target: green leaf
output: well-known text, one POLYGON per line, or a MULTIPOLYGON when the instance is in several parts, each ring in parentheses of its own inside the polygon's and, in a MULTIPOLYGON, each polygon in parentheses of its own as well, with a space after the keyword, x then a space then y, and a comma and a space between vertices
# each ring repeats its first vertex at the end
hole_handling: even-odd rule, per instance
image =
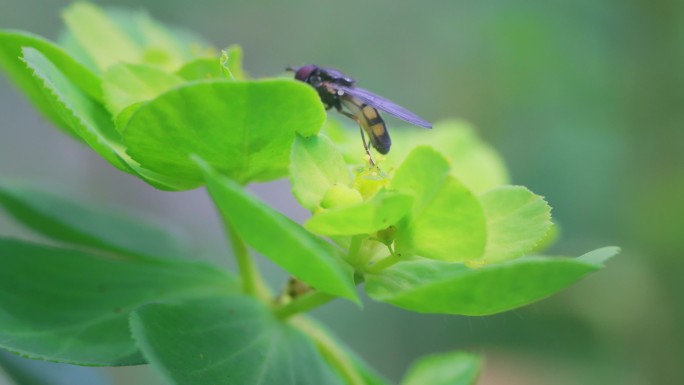
POLYGON ((172 29, 153 19, 145 12, 124 10, 124 9, 107 10, 108 17, 118 25, 120 29, 133 38, 142 50, 142 62, 168 70, 176 70, 186 61, 195 57, 195 53, 203 51, 208 45, 200 38, 193 36, 187 40, 188 33, 172 29))
POLYGON ((107 108, 113 116, 117 116, 123 110, 127 107, 137 103, 155 98, 160 94, 165 91, 184 82, 182 78, 168 73, 154 67, 148 65, 119 63, 112 66, 104 73, 102 86, 107 108))
MULTIPOLYGON (((205 40, 198 36, 187 31, 166 26, 154 20, 144 11, 133 11, 123 8, 109 7, 103 10, 95 8, 94 12, 107 19, 108 28, 112 28, 121 39, 125 41, 124 45, 133 44, 140 55, 131 56, 129 51, 123 50, 123 55, 118 55, 112 51, 112 64, 123 61, 130 63, 142 63, 155 66, 170 71, 175 71, 185 62, 199 56, 206 56, 215 52, 205 40)), ((93 55, 98 54, 87 49, 88 45, 81 44, 73 32, 66 30, 59 39, 61 45, 85 64, 99 72, 99 67, 93 55)), ((81 19, 76 19, 77 27, 85 29, 89 28, 88 22, 81 22, 81 19)))
POLYGON ((224 297, 178 304, 153 304, 145 306, 133 313, 131 320, 131 329, 142 351, 151 363, 163 376, 169 384, 198 385, 268 384, 289 385, 342 385, 341 381, 323 361, 312 342, 303 334, 287 324, 279 322, 267 307, 253 298, 241 294, 224 297))
POLYGON ((412 148, 419 145, 429 145, 445 156, 451 164, 451 174, 460 180, 471 190, 477 193, 485 191, 508 183, 509 178, 504 162, 494 149, 479 139, 471 126, 465 122, 456 120, 447 120, 436 123, 431 131, 417 129, 413 127, 400 130, 393 130, 393 149, 387 157, 385 168, 399 164, 412 148))
MULTIPOLYGON (((92 384, 103 385, 112 385, 111 379, 106 372, 97 368, 71 365, 67 365, 28 359, 0 349, 0 373, 4 373, 11 380, 10 383, 2 382, 3 385, 88 385, 92 384)), ((0 374, 0 378, 5 378, 0 374)))
POLYGON ((402 382, 402 385, 475 385, 480 372, 482 363, 479 356, 463 352, 451 352, 449 353, 431 355, 420 359, 411 366, 402 382))
POLYGON ((619 249, 614 247, 606 247, 586 254, 578 258, 553 258, 531 257, 473 269, 460 264, 423 259, 399 263, 375 275, 368 275, 365 288, 370 298, 422 313, 438 313, 472 315, 484 315, 497 313, 523 306, 547 297, 579 280, 588 274, 601 268, 604 261, 618 253, 619 249))
POLYGON ((221 69, 221 64, 218 58, 211 57, 209 58, 201 58, 195 59, 184 64, 175 74, 189 81, 199 80, 220 79, 226 79, 221 69))
POLYGON ((42 84, 34 79, 33 73, 20 59, 22 47, 31 47, 39 51, 64 73, 64 76, 81 90, 96 100, 101 100, 102 96, 99 79, 89 70, 70 56, 56 45, 40 37, 23 32, 7 30, 0 30, 0 66, 8 75, 18 88, 22 90, 37 109, 54 124, 68 133, 74 135, 70 127, 54 109, 48 97, 44 93, 42 84))
POLYGON ((446 160, 436 151, 428 147, 420 146, 413 150, 396 171, 390 183, 389 188, 414 195, 415 201, 412 213, 397 225, 396 252, 404 256, 417 255, 427 258, 449 261, 465 261, 481 257, 484 250, 486 239, 486 225, 484 212, 477 197, 453 176, 449 175, 449 166, 446 160))
POLYGON ((189 186, 196 187, 202 184, 202 175, 197 165, 190 160, 190 154, 196 154, 213 165, 218 170, 243 184, 252 181, 267 181, 286 176, 291 145, 297 132, 306 136, 316 134, 325 118, 325 113, 319 98, 314 89, 300 82, 284 80, 245 81, 213 80, 191 83, 172 89, 140 107, 131 117, 123 134, 130 156, 143 167, 189 186))
POLYGON ((23 48, 23 59, 28 67, 34 74, 35 78, 41 82, 42 90, 48 101, 64 122, 68 124, 76 135, 80 137, 95 151, 117 168, 130 173, 130 169, 120 155, 122 145, 120 135, 116 131, 110 116, 102 106, 88 96, 67 79, 63 73, 44 55, 32 48, 23 48))
POLYGON ((105 211, 94 205, 88 205, 32 188, 0 180, 0 203, 15 219, 44 236, 67 243, 127 254, 167 257, 178 257, 187 256, 188 247, 182 243, 177 234, 170 233, 138 219, 129 218, 117 213, 105 211))
POLYGON ((403 217, 410 212, 414 200, 412 195, 393 191, 381 190, 369 200, 355 205, 327 210, 317 213, 304 224, 307 229, 315 233, 328 236, 342 236, 362 234, 371 234, 395 224, 403 217))
POLYGON ((518 186, 503 186, 487 192, 481 195, 481 200, 487 219, 487 243, 484 255, 479 261, 486 264, 501 262, 522 256, 531 251, 544 237, 551 227, 551 209, 542 197, 536 195, 524 187, 518 186))
POLYGON ((302 206, 312 211, 318 208, 326 193, 333 185, 342 184, 350 187, 352 183, 351 174, 344 160, 332 142, 324 135, 305 137, 297 136, 294 141, 290 158, 290 180, 293 187, 292 192, 302 206))
POLYGON ((209 265, 178 260, 141 259, 131 260, 100 256, 80 251, 36 245, 15 240, 0 239, 0 342, 1 347, 30 358, 84 365, 132 365, 144 362, 130 335, 127 314, 140 305, 151 302, 203 297, 237 291, 235 280, 226 273, 209 265))
POLYGON ((63 13, 63 18, 69 30, 76 41, 96 64, 99 70, 103 71, 112 65, 122 61, 131 62, 139 62, 143 54, 139 46, 98 7, 92 4, 83 2, 77 2, 69 6, 63 13))
POLYGON ((232 45, 224 50, 222 56, 222 66, 229 72, 230 76, 233 80, 244 80, 248 78, 243 68, 242 64, 242 60, 243 54, 242 47, 238 45, 232 45))
POLYGON ((549 229, 544 236, 529 252, 531 254, 540 254, 552 246, 560 237, 562 232, 562 227, 558 224, 560 223, 553 221, 549 229))
MULTIPOLYGON (((392 138, 392 148, 389 154, 383 157, 379 166, 384 170, 389 170, 400 165, 415 147, 425 145, 432 147, 437 150, 448 159, 451 166, 450 174, 457 178, 475 193, 480 193, 499 186, 507 184, 509 180, 508 173, 504 163, 499 154, 490 146, 478 138, 474 129, 466 122, 455 120, 448 120, 435 123, 432 130, 425 130, 412 126, 400 127, 390 126, 392 138)), ((344 128, 339 122, 330 120, 323 130, 341 149, 346 161, 351 164, 359 164, 362 158, 363 148, 359 144, 358 127, 347 124, 344 128)))
POLYGON ((353 301, 359 301, 355 288, 352 269, 347 265, 333 248, 322 240, 309 233, 299 225, 269 207, 247 193, 242 186, 227 178, 222 177, 205 162, 198 160, 198 165, 202 166, 209 192, 226 223, 234 227, 235 231, 254 249, 268 258, 294 276, 318 290, 330 294, 347 298, 353 301))

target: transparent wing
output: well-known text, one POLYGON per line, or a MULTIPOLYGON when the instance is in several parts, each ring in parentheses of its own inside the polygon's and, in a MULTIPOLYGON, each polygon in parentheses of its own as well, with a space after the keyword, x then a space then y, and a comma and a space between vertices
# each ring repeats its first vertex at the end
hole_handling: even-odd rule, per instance
POLYGON ((407 122, 415 125, 427 128, 432 128, 432 124, 421 118, 412 112, 380 96, 361 88, 350 86, 346 86, 333 83, 327 83, 326 85, 330 88, 350 95, 377 109, 381 110, 407 122))

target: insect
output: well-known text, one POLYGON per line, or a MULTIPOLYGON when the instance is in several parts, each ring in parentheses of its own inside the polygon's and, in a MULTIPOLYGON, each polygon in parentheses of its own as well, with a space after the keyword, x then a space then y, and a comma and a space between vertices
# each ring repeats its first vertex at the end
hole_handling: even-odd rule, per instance
POLYGON ((331 68, 322 68, 315 65, 307 65, 296 68, 290 67, 286 69, 295 72, 295 79, 309 84, 317 91, 327 111, 333 107, 340 113, 354 120, 359 124, 362 140, 371 165, 374 165, 365 137, 364 132, 368 134, 371 146, 381 154, 387 154, 391 146, 391 140, 385 123, 378 110, 383 111, 412 124, 427 128, 432 128, 431 124, 410 111, 378 95, 356 86, 356 81, 339 71, 331 68))

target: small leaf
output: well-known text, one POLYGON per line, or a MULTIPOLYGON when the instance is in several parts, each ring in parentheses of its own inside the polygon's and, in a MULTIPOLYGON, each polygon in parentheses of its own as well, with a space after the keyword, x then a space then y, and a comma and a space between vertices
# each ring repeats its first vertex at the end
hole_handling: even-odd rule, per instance
POLYGON ((104 71, 112 65, 122 61, 131 62, 139 62, 142 56, 141 48, 98 7, 90 3, 78 2, 69 6, 63 13, 63 18, 73 37, 95 63, 100 71, 104 71))
POLYGON ((33 71, 27 68, 24 62, 20 60, 22 47, 32 47, 47 57, 64 75, 72 83, 95 100, 101 100, 102 94, 100 87, 100 80, 89 70, 70 56, 55 44, 37 36, 18 31, 0 30, 0 67, 7 72, 8 76, 42 114, 54 124, 68 133, 75 135, 70 127, 54 109, 49 99, 42 90, 42 84, 34 79, 33 71))
POLYGON ((81 251, 43 246, 15 240, 0 239, 0 342, 0 347, 31 358, 83 365, 132 365, 144 362, 131 337, 128 325, 128 314, 140 305, 151 302, 203 297, 232 292, 238 290, 234 279, 226 273, 209 265, 178 260, 139 259, 128 260, 99 256, 81 251))
POLYGON ((327 210, 317 213, 304 224, 307 229, 315 233, 328 236, 344 236, 362 234, 371 234, 395 224, 411 210, 414 199, 412 195, 390 191, 382 190, 368 200, 355 205, 327 210))
POLYGON ((268 384, 289 385, 342 385, 341 381, 323 361, 309 338, 289 325, 278 321, 267 307, 253 298, 242 295, 233 295, 204 300, 190 301, 178 304, 153 304, 145 306, 132 314, 131 329, 141 349, 154 368, 160 372, 169 384, 198 385, 268 384))
POLYGON ((242 60, 243 54, 242 47, 238 45, 232 45, 224 50, 225 56, 225 61, 221 63, 223 67, 227 69, 231 76, 232 80, 243 80, 247 79, 246 73, 244 72, 242 64, 242 60))
POLYGON ((524 187, 518 186, 504 186, 489 191, 480 196, 487 220, 487 243, 484 254, 480 261, 486 264, 501 262, 522 256, 531 251, 549 230, 552 224, 551 219, 551 209, 542 197, 536 195, 524 187))
POLYGON ((178 235, 166 232, 145 222, 118 214, 106 212, 95 206, 91 206, 32 188, 6 182, 0 180, 0 204, 17 220, 41 234, 55 240, 98 249, 130 254, 166 257, 180 257, 186 255, 188 249, 180 240, 178 235))
POLYGON ((185 63, 175 74, 189 81, 199 80, 220 79, 226 79, 221 69, 221 64, 218 58, 210 57, 212 58, 199 58, 185 63))
POLYGON ((411 214, 401 221, 397 227, 396 244, 397 253, 405 256, 418 255, 426 258, 450 261, 466 261, 480 257, 484 251, 486 239, 486 226, 484 212, 477 197, 453 176, 449 175, 449 167, 447 162, 438 152, 428 147, 422 146, 414 149, 396 171, 388 187, 397 191, 413 194, 416 200, 411 214))
POLYGON ((300 226, 248 194, 241 186, 229 179, 222 177, 205 162, 197 160, 204 171, 208 190, 227 225, 233 226, 236 232, 252 247, 294 276, 318 290, 330 294, 347 298, 353 301, 358 301, 351 267, 345 263, 332 247, 325 247, 326 243, 308 232, 300 226))
POLYGON ((576 282, 588 274, 601 268, 605 260, 617 254, 619 249, 612 247, 606 247, 586 254, 578 258, 553 258, 531 257, 473 269, 460 264, 423 259, 399 263, 375 275, 368 275, 365 287, 369 296, 377 301, 387 302, 399 307, 423 313, 437 313, 471 315, 484 315, 497 313, 523 306, 547 297, 576 282))
POLYGON ((338 184, 351 186, 352 180, 350 172, 340 153, 327 137, 319 135, 307 137, 297 136, 294 141, 290 158, 290 180, 293 187, 293 193, 303 207, 313 211, 318 207, 326 193, 332 186, 338 184))
POLYGON ((113 116, 117 116, 122 110, 131 105, 140 102, 152 99, 156 97, 163 92, 184 82, 182 78, 165 72, 149 65, 120 63, 112 66, 104 73, 102 86, 107 108, 113 116))
POLYGON ((449 352, 451 353, 437 354, 423 357, 413 364, 405 376, 402 385, 475 385, 481 369, 481 359, 479 356, 463 352, 449 352))
POLYGON ((74 134, 80 137, 95 151, 117 168, 130 173, 130 168, 122 158, 120 154, 122 145, 120 135, 116 131, 110 116, 102 106, 90 98, 66 78, 62 72, 44 55, 32 48, 23 48, 23 59, 28 67, 33 73, 36 79, 41 82, 42 89, 48 101, 64 122, 68 124, 74 134))
POLYGON ((195 163, 190 160, 190 154, 196 154, 213 165, 221 172, 242 183, 273 180, 286 175, 291 145, 296 133, 312 135, 318 131, 326 115, 316 92, 310 87, 300 82, 281 80, 245 81, 214 80, 210 81, 189 83, 173 89, 140 107, 131 117, 123 134, 128 148, 128 154, 145 168, 189 186, 198 187, 203 183, 201 172, 195 163))

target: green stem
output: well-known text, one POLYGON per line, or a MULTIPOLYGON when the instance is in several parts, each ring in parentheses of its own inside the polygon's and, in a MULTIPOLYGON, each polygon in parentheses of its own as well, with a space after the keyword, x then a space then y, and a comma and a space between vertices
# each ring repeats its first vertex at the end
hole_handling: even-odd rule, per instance
POLYGON ((296 314, 305 312, 322 305, 338 297, 336 297, 319 291, 313 291, 295 299, 287 304, 275 309, 274 314, 280 319, 286 319, 296 314))
POLYGON ((401 261, 403 259, 395 254, 393 254, 382 259, 378 262, 368 268, 367 271, 371 273, 378 273, 383 270, 401 261))
POLYGON ((246 244, 231 224, 227 223, 225 225, 233 250, 238 266, 242 280, 243 289, 244 293, 254 296, 264 301, 270 301, 271 295, 249 253, 246 244))
POLYGON ((359 268, 359 264, 362 262, 361 259, 360 251, 363 241, 365 237, 364 235, 358 235, 356 236, 352 236, 347 259, 349 264, 355 267, 359 268))
POLYGON ((295 317, 291 322, 294 326, 308 335, 313 339, 321 353, 329 364, 336 369, 339 374, 343 377, 347 385, 365 385, 365 381, 348 355, 344 351, 328 333, 314 322, 304 317, 295 317))

